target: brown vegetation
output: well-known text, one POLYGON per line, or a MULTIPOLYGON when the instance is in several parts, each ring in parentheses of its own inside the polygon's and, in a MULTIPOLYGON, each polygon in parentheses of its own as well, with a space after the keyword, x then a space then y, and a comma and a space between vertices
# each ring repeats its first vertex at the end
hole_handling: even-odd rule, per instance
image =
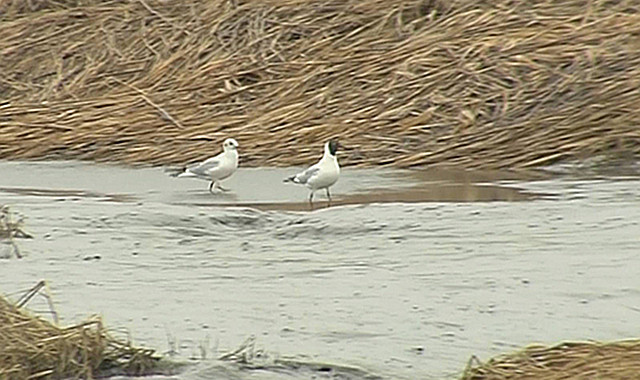
POLYGON ((536 166, 566 159, 580 159, 598 155, 638 155, 640 149, 640 6, 638 2, 614 1, 411 0, 392 2, 385 0, 295 0, 271 1, 200 0, 179 2, 157 0, 97 1, 2 0, 0 8, 0 158, 34 158, 53 157, 154 164, 183 163, 216 154, 224 137, 233 136, 241 143, 242 165, 286 165, 307 163, 321 155, 322 142, 337 135, 351 150, 343 153, 342 164, 410 166, 436 163, 491 168, 536 166))
MULTIPOLYGON (((60 327, 49 322, 22 309, 17 305, 0 296, 0 379, 9 380, 79 378, 92 378, 99 375, 120 374, 135 375, 146 374, 156 371, 160 362, 154 355, 154 350, 135 348, 129 344, 118 340, 108 334, 100 319, 96 318, 74 326, 60 327)), ((43 282, 36 287, 42 288, 43 282)))
POLYGON ((8 243, 11 247, 13 252, 17 258, 23 258, 18 247, 13 238, 25 238, 29 239, 33 237, 23 230, 23 219, 19 218, 15 220, 8 206, 0 204, 0 243, 8 243))
POLYGON ((599 379, 616 380, 624 380, 637 379, 640 372, 640 340, 630 340, 610 343, 583 342, 563 343, 553 347, 539 346, 532 346, 518 353, 497 357, 484 364, 471 365, 465 372, 461 380, 523 380, 527 379, 550 380, 595 380, 599 379))

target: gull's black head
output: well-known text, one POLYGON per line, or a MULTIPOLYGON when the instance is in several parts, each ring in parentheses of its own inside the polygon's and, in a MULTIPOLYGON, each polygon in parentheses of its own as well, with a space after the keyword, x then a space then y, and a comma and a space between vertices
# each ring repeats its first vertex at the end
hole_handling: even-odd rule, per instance
POLYGON ((328 148, 331 155, 335 156, 337 151, 339 147, 341 147, 337 140, 333 139, 330 139, 328 143, 328 148))

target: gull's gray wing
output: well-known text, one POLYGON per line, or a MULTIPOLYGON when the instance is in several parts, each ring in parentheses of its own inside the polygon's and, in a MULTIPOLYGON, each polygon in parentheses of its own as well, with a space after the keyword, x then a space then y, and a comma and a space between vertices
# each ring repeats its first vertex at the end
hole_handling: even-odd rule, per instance
POLYGON ((294 176, 292 180, 293 182, 301 184, 305 184, 314 176, 320 171, 320 167, 312 166, 306 170, 294 176))
POLYGON ((204 177, 210 177, 211 175, 210 171, 219 166, 221 162, 220 156, 216 156, 208 159, 204 162, 187 166, 187 171, 197 176, 204 177))

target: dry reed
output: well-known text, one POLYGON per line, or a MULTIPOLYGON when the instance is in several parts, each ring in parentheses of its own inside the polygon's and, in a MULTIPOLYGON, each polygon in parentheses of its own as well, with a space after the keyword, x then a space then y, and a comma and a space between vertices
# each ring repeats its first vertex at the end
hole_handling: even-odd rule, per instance
POLYGON ((552 347, 542 346, 531 346, 520 352, 495 358, 486 363, 473 363, 473 358, 461 380, 522 380, 526 379, 549 380, 594 380, 598 379, 617 380, 637 379, 640 372, 640 340, 627 340, 609 343, 583 342, 567 342, 552 347))
POLYGON ((15 219, 10 211, 9 206, 4 205, 0 205, 0 242, 7 242, 12 248, 13 252, 17 258, 23 258, 18 247, 14 240, 16 238, 32 238, 31 235, 23 230, 23 219, 21 218, 15 219))
POLYGON ((640 3, 631 1, 533 1, 409 0, 396 3, 382 0, 298 0, 270 1, 202 0, 179 2, 154 0, 72 1, 3 0, 0 9, 0 158, 18 159, 52 157, 155 164, 184 163, 216 154, 224 137, 233 136, 241 143, 243 165, 287 165, 308 163, 320 154, 323 141, 338 135, 351 150, 343 153, 342 164, 411 166, 443 163, 467 167, 508 168, 537 166, 559 161, 604 155, 635 156, 640 152, 640 3))
POLYGON ((91 378, 104 375, 115 374, 141 375, 156 371, 160 362, 154 355, 154 351, 146 349, 136 348, 109 335, 99 318, 94 318, 83 323, 68 327, 60 327, 27 312, 0 295, 0 379, 6 380, 80 378, 91 378))

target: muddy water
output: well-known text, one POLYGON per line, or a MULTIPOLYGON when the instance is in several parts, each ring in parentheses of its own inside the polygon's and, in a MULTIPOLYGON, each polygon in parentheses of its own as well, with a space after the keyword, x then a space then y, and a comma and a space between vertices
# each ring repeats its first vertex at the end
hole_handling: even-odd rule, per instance
MULTIPOLYGON (((521 174, 428 171, 346 170, 334 190, 334 207, 328 208, 319 194, 315 211, 308 210, 306 190, 280 181, 296 169, 243 169, 225 184, 233 192, 215 196, 208 193, 205 181, 171 178, 158 168, 131 168, 70 162, 0 162, 0 201, 26 217, 26 228, 36 239, 18 241, 25 258, 0 260, 0 289, 5 294, 27 289, 41 279, 48 279, 63 324, 81 321, 92 313, 101 314, 109 326, 127 328, 134 343, 150 346, 196 365, 171 379, 272 379, 343 378, 441 379, 457 377, 472 354, 484 359, 535 342, 550 343, 570 339, 611 340, 638 336, 640 311, 640 177, 633 172, 622 175, 525 173, 521 174), (272 364, 275 358, 291 359, 296 365, 244 369, 212 359, 239 346, 250 335, 272 364)), ((35 299, 32 308, 45 309, 43 301, 35 299)))

